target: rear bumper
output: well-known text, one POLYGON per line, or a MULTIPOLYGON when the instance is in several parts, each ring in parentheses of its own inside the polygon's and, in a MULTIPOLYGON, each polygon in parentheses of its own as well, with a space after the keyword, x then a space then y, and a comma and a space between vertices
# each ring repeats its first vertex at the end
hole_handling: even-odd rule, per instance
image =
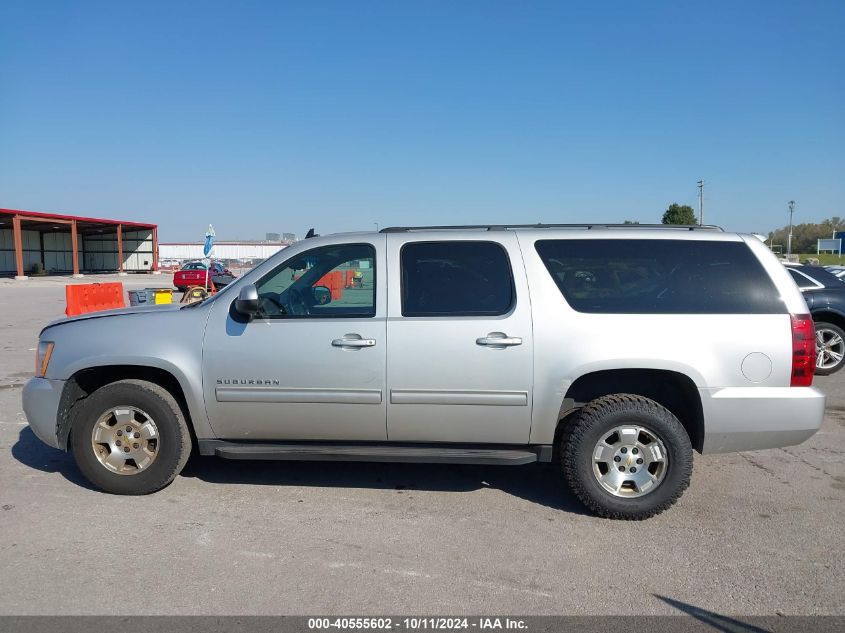
POLYGON ((799 444, 813 435, 821 425, 824 414, 825 395, 813 387, 787 387, 769 388, 739 387, 716 389, 700 389, 705 425, 703 453, 720 453, 775 448, 799 444))
POLYGON ((40 378, 32 378, 25 384, 22 397, 23 409, 31 429, 38 438, 51 447, 65 450, 65 447, 60 445, 57 435, 57 417, 65 381, 40 378))

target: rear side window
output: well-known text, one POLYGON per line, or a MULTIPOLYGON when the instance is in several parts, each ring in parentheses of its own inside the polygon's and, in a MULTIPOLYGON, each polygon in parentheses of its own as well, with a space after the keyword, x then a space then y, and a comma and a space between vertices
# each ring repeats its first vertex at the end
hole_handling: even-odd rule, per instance
POLYGON ((759 262, 744 243, 676 240, 600 240, 543 240, 536 243, 537 251, 568 303, 577 311, 589 313, 665 314, 766 314, 787 312, 777 290, 759 262))
POLYGON ((844 281, 827 269, 817 266, 802 266, 798 268, 788 267, 788 271, 796 281, 800 288, 807 287, 839 287, 844 281))
POLYGON ((402 316, 497 316, 509 312, 514 301, 513 281, 508 257, 504 249, 497 243, 477 241, 409 242, 401 248, 402 288, 402 316))
POLYGON ((809 278, 803 274, 789 267, 787 270, 800 289, 814 289, 822 286, 814 280, 809 278))

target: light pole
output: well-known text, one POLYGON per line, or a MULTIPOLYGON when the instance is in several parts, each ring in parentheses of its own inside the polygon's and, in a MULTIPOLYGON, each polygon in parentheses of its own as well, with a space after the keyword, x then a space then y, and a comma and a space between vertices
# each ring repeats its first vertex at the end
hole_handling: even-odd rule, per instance
POLYGON ((791 256, 792 233, 793 217, 795 202, 794 200, 790 200, 788 204, 790 217, 789 221, 788 244, 787 257, 791 256))
POLYGON ((703 219, 703 197, 704 181, 700 179, 697 183, 699 191, 699 224, 702 225, 704 224, 703 219))

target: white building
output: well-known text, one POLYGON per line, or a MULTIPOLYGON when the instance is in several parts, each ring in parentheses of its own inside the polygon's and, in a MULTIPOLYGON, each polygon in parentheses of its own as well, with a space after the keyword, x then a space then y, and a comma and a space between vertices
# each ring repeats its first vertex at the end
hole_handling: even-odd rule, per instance
MULTIPOLYGON (((212 257, 217 260, 249 262, 266 259, 290 245, 289 242, 280 241, 276 242, 258 241, 219 241, 214 244, 212 257)), ((194 260, 199 260, 203 258, 203 242, 190 242, 186 243, 159 243, 158 259, 164 266, 171 262, 182 262, 194 260)))

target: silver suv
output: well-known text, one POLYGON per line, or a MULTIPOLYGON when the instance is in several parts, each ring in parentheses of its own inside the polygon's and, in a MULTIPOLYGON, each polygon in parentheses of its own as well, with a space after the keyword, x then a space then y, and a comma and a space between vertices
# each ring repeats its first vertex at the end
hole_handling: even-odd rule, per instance
POLYGON ((152 306, 89 314, 52 323, 40 333, 36 374, 23 391, 24 410, 36 435, 52 447, 72 452, 80 470, 94 485, 115 494, 150 494, 174 480, 192 451, 232 459, 329 460, 496 464, 556 463, 574 493, 599 516, 642 520, 672 506, 689 484, 694 451, 712 453, 771 448, 801 443, 821 426, 825 397, 811 386, 815 357, 813 324, 803 298, 787 271, 756 237, 722 232, 719 228, 592 225, 398 228, 308 238, 284 250, 204 302, 185 307, 152 306))

